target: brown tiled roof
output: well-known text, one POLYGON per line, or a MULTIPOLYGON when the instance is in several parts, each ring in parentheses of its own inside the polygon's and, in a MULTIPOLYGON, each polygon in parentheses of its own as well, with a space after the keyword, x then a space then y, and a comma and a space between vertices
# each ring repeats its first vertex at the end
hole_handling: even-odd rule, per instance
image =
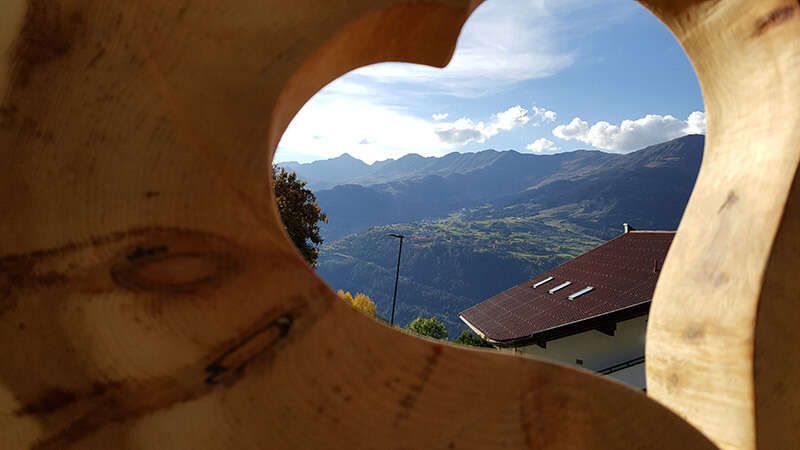
POLYGON ((522 341, 543 343, 550 339, 583 331, 589 325, 589 329, 599 326, 600 320, 607 324, 644 314, 648 311, 659 273, 674 236, 673 231, 632 231, 610 241, 553 269, 494 296, 462 312, 459 317, 494 343, 510 345, 522 341), (572 300, 567 299, 570 295, 591 285, 593 290, 572 300), (570 285, 552 294, 549 290, 569 280, 570 285), (535 288, 533 284, 549 277, 554 279, 535 288))

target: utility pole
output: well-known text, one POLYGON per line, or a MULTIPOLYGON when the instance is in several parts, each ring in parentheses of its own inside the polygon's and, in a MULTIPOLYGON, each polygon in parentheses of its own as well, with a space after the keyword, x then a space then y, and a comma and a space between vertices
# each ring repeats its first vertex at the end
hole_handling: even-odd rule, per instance
POLYGON ((397 294, 399 278, 400 264, 402 251, 403 241, 405 236, 398 234, 393 233, 386 235, 392 237, 399 238, 399 248, 397 261, 396 274, 395 284, 392 305, 392 309, 391 314, 390 323, 393 327, 394 322, 395 310, 397 294))

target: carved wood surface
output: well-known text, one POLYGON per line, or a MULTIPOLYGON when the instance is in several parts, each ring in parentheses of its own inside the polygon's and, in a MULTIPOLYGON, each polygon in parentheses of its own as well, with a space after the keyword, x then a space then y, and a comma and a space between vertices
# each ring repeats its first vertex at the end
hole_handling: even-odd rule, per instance
POLYGON ((800 129, 797 125, 800 94, 800 4, 795 0, 746 1, 654 2, 652 8, 664 19, 682 43, 696 69, 705 98, 708 129, 704 159, 698 179, 658 283, 648 326, 646 356, 648 395, 669 406, 725 448, 795 448, 800 442, 800 393, 794 382, 800 375, 797 359, 800 334, 793 323, 799 319, 800 278, 791 274, 800 268, 799 238, 797 223, 797 195, 789 196, 790 191, 798 189, 797 169, 800 156, 800 129))
POLYGON ((281 134, 301 105, 322 86, 351 69, 378 61, 404 61, 443 66, 449 59, 462 24, 479 2, 464 0, 274 0, 188 1, 6 0, 0 7, 0 322, 0 448, 174 448, 178 449, 259 448, 564 448, 623 449, 710 448, 777 448, 797 440, 798 364, 795 359, 798 280, 791 276, 798 260, 795 170, 798 164, 797 106, 798 4, 786 1, 651 1, 649 6, 672 28, 694 62, 706 96, 710 131, 704 165, 657 291, 648 332, 648 380, 651 397, 590 373, 544 362, 417 339, 366 318, 337 299, 293 249, 280 224, 269 185, 270 161, 281 134))

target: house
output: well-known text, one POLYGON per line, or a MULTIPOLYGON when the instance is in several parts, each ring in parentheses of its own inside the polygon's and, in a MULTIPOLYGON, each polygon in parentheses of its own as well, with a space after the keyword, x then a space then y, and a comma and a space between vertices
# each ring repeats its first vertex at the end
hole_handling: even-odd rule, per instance
POLYGON ((646 388, 644 372, 644 350, 648 313, 657 279, 674 236, 674 231, 635 231, 626 224, 622 235, 553 269, 494 296, 462 312, 459 317, 474 331, 502 350, 543 358, 595 371, 642 389, 646 388))

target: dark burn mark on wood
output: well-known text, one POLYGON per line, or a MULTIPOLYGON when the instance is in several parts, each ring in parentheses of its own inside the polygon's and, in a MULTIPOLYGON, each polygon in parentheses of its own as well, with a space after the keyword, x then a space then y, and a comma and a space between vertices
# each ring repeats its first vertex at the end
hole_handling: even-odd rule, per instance
POLYGON ((295 318, 294 313, 288 312, 278 317, 241 339, 205 368, 206 376, 205 383, 212 385, 231 378, 236 379, 241 375, 248 364, 260 356, 267 354, 288 335, 295 318))
POLYGON ((67 448, 109 424, 125 422, 145 415, 150 412, 199 397, 207 393, 209 389, 200 389, 184 386, 172 379, 158 378, 139 381, 135 384, 114 383, 93 385, 90 392, 75 401, 88 404, 89 409, 55 433, 37 442, 32 448, 38 450, 51 450, 67 448))
POLYGON ((214 237, 207 234, 180 228, 156 227, 146 227, 132 230, 114 232, 101 236, 95 236, 81 242, 73 242, 54 248, 39 250, 22 254, 7 254, 0 257, 0 270, 2 270, 4 264, 15 264, 23 261, 38 262, 50 258, 62 256, 91 247, 95 247, 118 243, 126 239, 132 239, 141 238, 151 235, 161 234, 170 235, 179 235, 205 237, 205 236, 214 237))
POLYGON ((31 415, 39 415, 51 413, 75 402, 78 398, 75 393, 58 388, 53 388, 44 392, 42 396, 34 401, 25 405, 13 412, 16 416, 31 415))
POLYGON ((729 275, 723 271, 722 272, 715 270, 706 270, 707 277, 712 283, 714 287, 718 287, 728 283, 730 279, 729 275))
POLYGON ((69 54, 78 38, 86 34, 86 22, 81 12, 66 12, 60 3, 47 0, 29 0, 26 13, 20 33, 12 54, 12 68, 11 86, 17 88, 23 88, 27 86, 31 76, 38 67, 62 58, 69 54))
POLYGON ((194 251, 172 252, 164 245, 151 245, 147 246, 137 246, 126 255, 126 260, 111 266, 111 277, 115 284, 134 292, 158 292, 178 294, 190 294, 219 285, 225 278, 238 270, 238 264, 230 254, 214 251, 194 251))
POLYGON ((77 402, 82 400, 95 398, 103 395, 111 389, 119 389, 120 383, 98 383, 92 384, 88 391, 80 392, 75 392, 60 388, 52 388, 47 390, 38 398, 26 404, 14 412, 15 416, 36 415, 47 415, 56 412, 77 402))
POLYGON ((672 372, 667 378, 666 387, 669 392, 673 392, 677 391, 680 387, 681 383, 680 377, 676 371, 672 372))
POLYGON ((28 290, 42 287, 46 288, 64 284, 68 281, 67 275, 54 271, 50 271, 42 273, 35 272, 33 267, 28 265, 23 264, 16 267, 4 270, 2 274, 3 280, 2 284, 8 283, 9 285, 21 290, 28 290))
POLYGON ((690 342, 693 342, 701 340, 705 337, 705 328, 701 325, 688 325, 684 332, 684 339, 690 342))
POLYGON ((119 387, 119 383, 101 383, 97 382, 92 384, 91 391, 92 396, 102 395, 106 393, 109 389, 113 388, 115 389, 119 387))
POLYGON ((14 259, 0 258, 0 316, 7 312, 16 308, 17 300, 15 292, 36 290, 42 288, 50 288, 68 283, 68 278, 65 274, 52 270, 46 270, 42 271, 37 268, 34 260, 22 259, 14 259))
POLYGON ((156 245, 154 246, 136 246, 133 251, 126 256, 129 261, 133 262, 137 260, 142 259, 146 257, 150 257, 168 252, 168 247, 165 245, 156 245))
POLYGON ((135 380, 128 382, 96 383, 76 396, 74 402, 61 402, 61 408, 73 403, 86 402, 86 412, 52 434, 39 441, 33 448, 38 450, 67 448, 111 424, 128 422, 158 411, 166 410, 175 405, 200 398, 217 389, 231 386, 239 380, 244 373, 245 367, 257 359, 269 361, 276 354, 306 305, 305 301, 296 301, 292 309, 277 316, 272 312, 255 323, 243 337, 236 339, 233 344, 210 364, 191 365, 182 372, 165 377, 135 380), (198 377, 198 368, 205 368, 205 378, 198 377))
MULTIPOLYGON (((7 254, 0 257, 0 315, 15 308, 20 292, 64 287, 72 283, 90 283, 86 286, 75 286, 75 289, 87 289, 87 293, 97 291, 97 281, 86 280, 107 280, 111 271, 111 281, 124 288, 136 292, 188 293, 215 287, 239 270, 239 264, 232 255, 236 253, 236 247, 223 236, 179 228, 150 227, 111 233, 58 247, 21 254, 7 254), (86 267, 76 261, 82 251, 95 248, 119 245, 126 240, 133 241, 132 245, 114 252, 121 252, 119 261, 108 266, 86 267), (64 264, 69 260, 76 260, 71 264, 64 264), (180 249, 185 251, 174 251, 173 246, 180 249), (170 242, 169 249, 163 242, 170 242)), ((105 289, 114 288, 110 283, 105 289)))
POLYGON ((145 192, 145 197, 148 198, 152 198, 156 197, 160 195, 160 192, 151 190, 145 192))
POLYGON ((795 5, 788 5, 781 7, 774 10, 769 14, 763 17, 757 21, 753 35, 753 37, 757 37, 763 35, 768 29, 781 24, 791 19, 795 15, 797 6, 795 5))
POLYGON ((423 391, 433 372, 443 351, 443 346, 440 344, 432 344, 432 354, 426 358, 426 363, 418 377, 419 381, 418 383, 410 386, 410 392, 400 400, 401 410, 395 418, 395 425, 400 421, 408 418, 411 410, 413 409, 419 396, 423 391))
POLYGON ((61 273, 54 271, 50 271, 39 274, 33 273, 25 282, 29 282, 31 287, 50 287, 65 284, 68 280, 67 276, 61 273))
POLYGON ((86 68, 88 69, 94 67, 99 60, 103 57, 106 51, 105 47, 101 47, 98 51, 87 64, 86 68))
POLYGON ((128 422, 156 411, 165 410, 175 405, 200 398, 222 386, 231 386, 240 379, 245 367, 257 358, 268 358, 274 356, 277 346, 288 334, 305 303, 300 303, 292 310, 268 321, 266 325, 254 326, 255 331, 248 333, 213 362, 205 367, 206 379, 197 378, 197 366, 189 367, 182 373, 169 376, 123 383, 93 384, 88 394, 76 400, 81 402, 86 396, 92 399, 87 412, 53 434, 38 442, 33 448, 39 450, 59 449, 69 447, 111 424, 128 422), (276 338, 261 339, 274 331, 276 338))
POLYGON ((719 208, 717 213, 719 214, 720 213, 726 209, 730 208, 732 206, 738 202, 738 195, 733 191, 729 191, 725 201, 723 203, 719 208))
MULTIPOLYGON (((88 282, 91 286, 82 288, 96 290, 99 282, 107 291, 117 286, 136 293, 177 294, 191 294, 216 288, 243 269, 239 256, 243 251, 226 237, 216 234, 175 227, 147 227, 114 232, 57 247, 20 254, 8 254, 0 256, 0 314, 14 308, 18 291, 60 287, 73 282, 88 282), (119 255, 119 260, 90 267, 81 262, 80 253, 86 251, 94 252, 99 248, 105 248, 119 255), (72 260, 73 264, 65 266, 65 262, 72 260)), ((278 251, 260 256, 261 270, 265 272, 306 268, 304 261, 291 253, 278 251)), ((327 289, 320 281, 319 289, 327 289)))

